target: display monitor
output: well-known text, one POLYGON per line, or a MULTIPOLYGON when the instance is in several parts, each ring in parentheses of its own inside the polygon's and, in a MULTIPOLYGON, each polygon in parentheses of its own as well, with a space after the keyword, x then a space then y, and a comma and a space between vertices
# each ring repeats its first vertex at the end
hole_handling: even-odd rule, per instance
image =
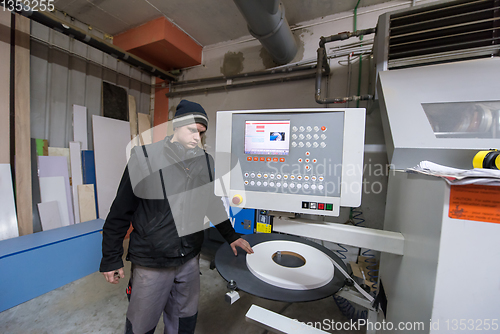
POLYGON ((245 154, 277 155, 288 155, 289 151, 290 120, 280 120, 266 121, 258 120, 256 121, 245 121, 245 142, 244 146, 245 154))
POLYGON ((364 142, 365 110, 360 108, 344 109, 322 108, 320 109, 288 109, 221 111, 217 112, 216 145, 215 191, 217 195, 228 197, 231 205, 235 207, 338 216, 340 206, 358 207, 361 200, 364 142))

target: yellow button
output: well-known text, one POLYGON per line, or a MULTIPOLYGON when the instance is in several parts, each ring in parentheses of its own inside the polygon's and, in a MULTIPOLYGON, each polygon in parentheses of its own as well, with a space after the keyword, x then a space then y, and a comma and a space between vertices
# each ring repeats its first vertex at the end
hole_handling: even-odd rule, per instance
POLYGON ((233 204, 238 205, 242 203, 243 201, 243 199, 241 195, 235 195, 234 197, 233 195, 232 202, 233 204))

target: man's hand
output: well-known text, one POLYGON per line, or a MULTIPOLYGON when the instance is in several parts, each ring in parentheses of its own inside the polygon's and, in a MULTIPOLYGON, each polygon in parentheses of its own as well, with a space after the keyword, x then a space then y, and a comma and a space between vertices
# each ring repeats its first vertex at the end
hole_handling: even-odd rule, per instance
POLYGON ((237 256, 237 251, 236 247, 239 247, 245 251, 249 254, 255 253, 253 251, 253 250, 248 242, 242 238, 239 238, 230 244, 235 256, 237 256))
POLYGON ((107 281, 110 283, 114 284, 118 284, 120 278, 124 278, 125 277, 124 273, 123 268, 120 268, 120 269, 102 273, 107 281))

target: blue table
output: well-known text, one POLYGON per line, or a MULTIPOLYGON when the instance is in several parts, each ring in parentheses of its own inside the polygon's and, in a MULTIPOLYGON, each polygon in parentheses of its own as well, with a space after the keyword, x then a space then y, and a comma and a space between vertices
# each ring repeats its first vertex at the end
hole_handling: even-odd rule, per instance
POLYGON ((0 241, 0 312, 22 303, 95 272, 98 271, 101 257, 102 233, 103 219, 94 220, 6 240, 0 241))

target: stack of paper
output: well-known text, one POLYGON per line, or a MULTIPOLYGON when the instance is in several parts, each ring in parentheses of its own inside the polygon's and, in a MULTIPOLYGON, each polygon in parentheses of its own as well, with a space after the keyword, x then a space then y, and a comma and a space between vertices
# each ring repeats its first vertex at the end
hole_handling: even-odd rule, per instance
POLYGON ((422 161, 415 167, 406 169, 406 172, 416 173, 434 176, 442 178, 450 184, 458 185, 471 184, 485 185, 500 186, 500 170, 478 168, 467 170, 454 168, 441 165, 428 161, 422 161))

